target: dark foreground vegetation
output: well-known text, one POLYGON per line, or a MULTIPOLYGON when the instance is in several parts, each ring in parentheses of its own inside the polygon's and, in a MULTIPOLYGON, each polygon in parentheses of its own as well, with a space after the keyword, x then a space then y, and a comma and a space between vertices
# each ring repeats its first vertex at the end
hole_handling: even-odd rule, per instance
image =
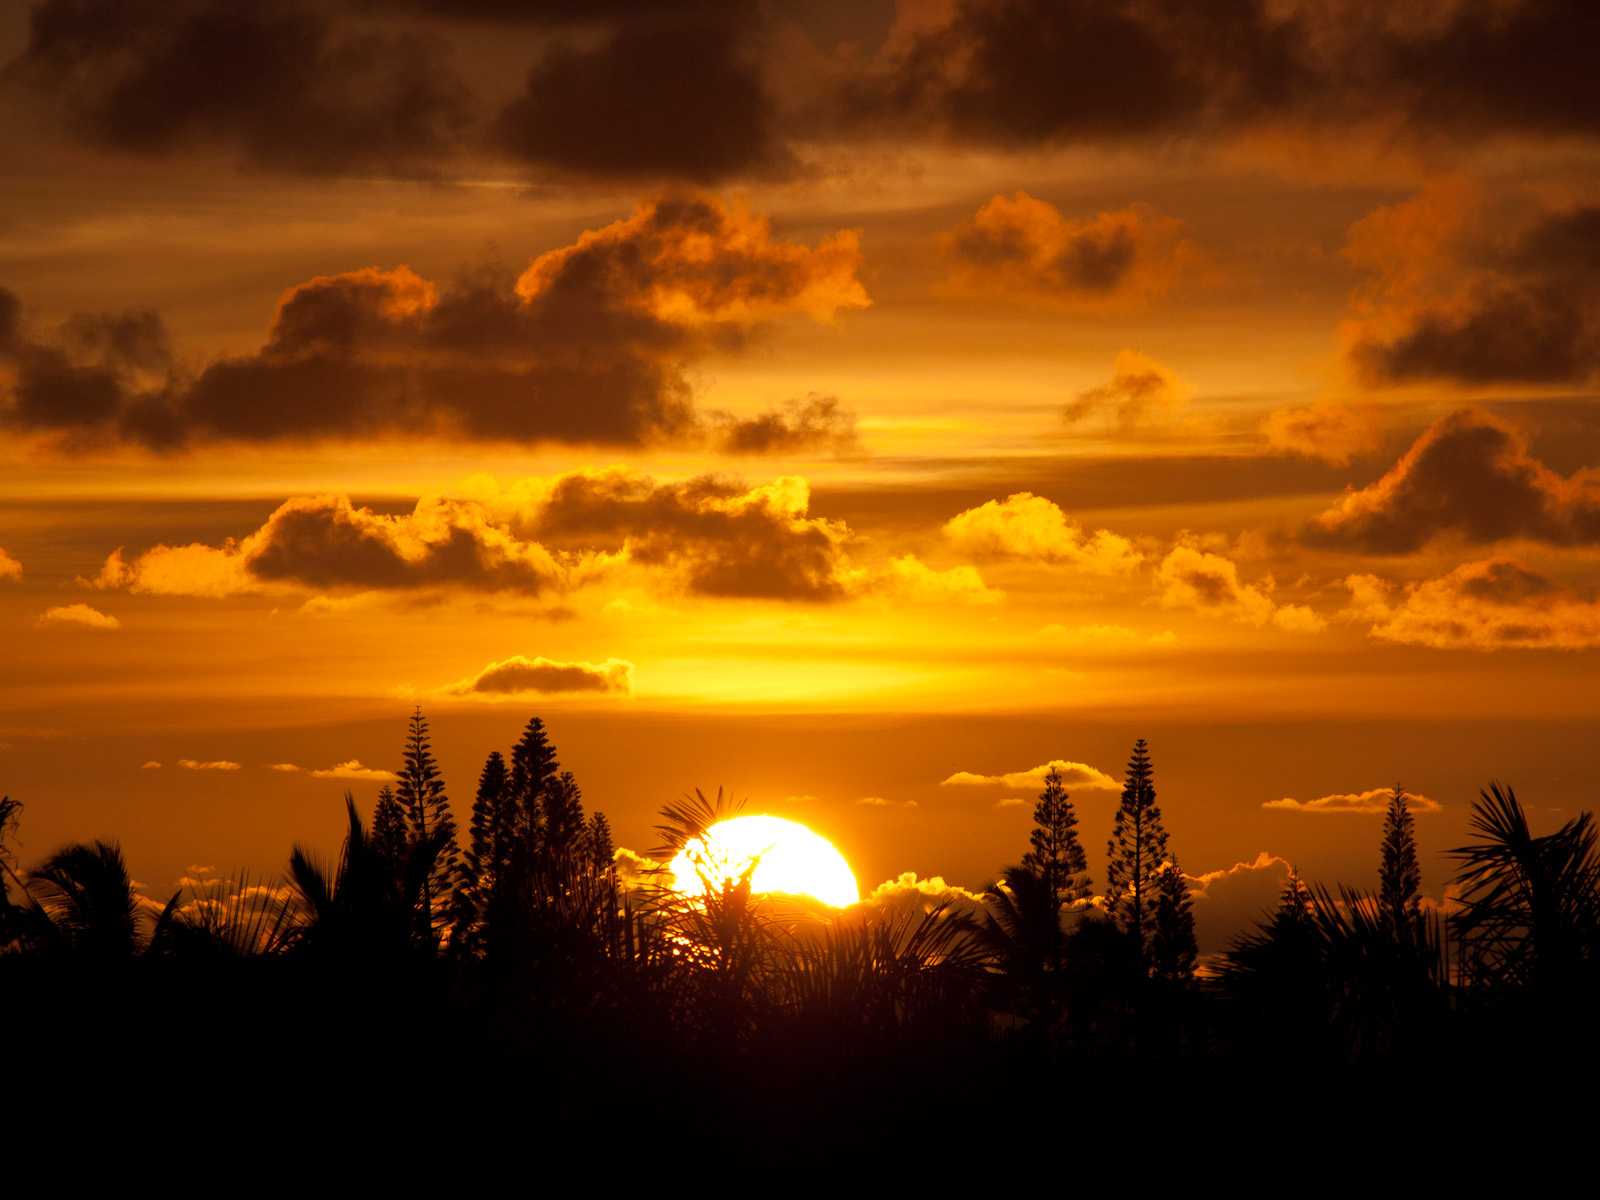
MULTIPOLYGON (((585 815, 579 790, 535 718, 507 759, 496 751, 483 768, 465 835, 457 830, 420 714, 413 718, 398 787, 384 790, 369 824, 347 798, 348 834, 334 863, 294 847, 284 879, 190 884, 158 910, 139 897, 115 844, 73 844, 25 872, 6 852, 0 870, 0 984, 9 1081, 36 1106, 116 1116, 127 1094, 213 1096, 240 1121, 336 1112, 338 1131, 432 1143, 445 1122, 478 1130, 646 1156, 679 1118, 740 1145, 771 1122, 816 1121, 914 1136, 929 1113, 973 1105, 992 1135, 1036 1121, 1113 1130, 1133 1142, 1168 1102, 1189 1122, 1291 1120, 1305 1101, 1279 1102, 1286 1079, 1342 1097, 1391 1096, 1397 1079, 1512 1086, 1541 1064, 1582 1072, 1594 1065, 1593 1011, 1600 996, 1600 862, 1590 813, 1535 837, 1512 790, 1493 785, 1474 807, 1474 842, 1455 851, 1457 903, 1447 915, 1422 903, 1411 818, 1398 786, 1387 814, 1377 894, 1289 882, 1276 909, 1204 975, 1198 972, 1189 898, 1162 825, 1146 744, 1136 745, 1109 845, 1109 880, 1095 901, 1071 801, 1053 773, 1038 801, 1030 849, 969 913, 934 898, 829 912, 751 895, 750 869, 688 901, 614 853, 605 817, 585 815)), ((738 806, 697 792, 665 807, 653 859, 664 861, 738 806)), ((20 805, 0 802, 0 852, 13 842, 20 805)))

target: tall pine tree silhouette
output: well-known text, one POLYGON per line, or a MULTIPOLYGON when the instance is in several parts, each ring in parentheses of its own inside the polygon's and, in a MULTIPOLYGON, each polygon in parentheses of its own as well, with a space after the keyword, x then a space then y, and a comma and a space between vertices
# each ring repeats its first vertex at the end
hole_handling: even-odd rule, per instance
POLYGON ((1193 979, 1198 956, 1191 900, 1186 881, 1174 855, 1160 874, 1157 884, 1150 954, 1150 970, 1154 978, 1173 983, 1186 983, 1193 979))
POLYGON ((1420 872, 1414 838, 1414 821, 1406 802, 1406 794, 1397 783, 1392 791, 1385 822, 1380 871, 1379 909, 1382 921, 1391 934, 1398 939, 1405 939, 1415 928, 1420 916, 1420 872))
POLYGON ((1057 908, 1086 899, 1090 893, 1090 879, 1086 872, 1086 856, 1076 832, 1077 819, 1058 769, 1052 767, 1046 778, 1045 790, 1039 795, 1034 812, 1035 829, 1030 834, 1031 849, 1023 858, 1022 865, 1037 874, 1050 893, 1057 908))
POLYGON ((1108 845, 1108 908, 1122 928, 1144 945, 1152 931, 1158 875, 1167 859, 1167 834, 1163 826, 1152 781, 1152 770, 1145 739, 1139 738, 1127 767, 1121 801, 1108 845))
POLYGON ((443 780, 431 752, 427 725, 419 707, 412 716, 396 797, 407 821, 410 852, 437 841, 443 843, 421 882, 416 920, 418 937, 428 944, 436 943, 439 930, 449 923, 459 854, 455 839, 455 828, 443 780))

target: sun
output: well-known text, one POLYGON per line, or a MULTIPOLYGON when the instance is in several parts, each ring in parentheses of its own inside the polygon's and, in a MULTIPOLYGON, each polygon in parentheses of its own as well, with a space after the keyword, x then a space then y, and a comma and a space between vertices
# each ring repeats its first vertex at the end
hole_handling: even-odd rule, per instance
POLYGON ((844 858, 828 841, 796 822, 770 816, 744 816, 710 825, 704 837, 688 843, 668 865, 680 890, 697 891, 705 887, 721 887, 726 879, 737 879, 755 863, 751 884, 752 893, 783 893, 814 898, 831 907, 843 907, 859 902, 859 889, 854 876, 844 858))

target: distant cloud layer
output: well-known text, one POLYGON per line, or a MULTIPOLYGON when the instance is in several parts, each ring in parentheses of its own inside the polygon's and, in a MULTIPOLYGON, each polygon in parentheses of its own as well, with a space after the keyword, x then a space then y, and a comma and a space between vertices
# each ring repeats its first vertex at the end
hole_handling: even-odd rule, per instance
POLYGON ((1001 785, 1012 788, 1043 789, 1051 769, 1058 771, 1066 788, 1120 790, 1123 785, 1103 772, 1086 764, 1064 760, 1052 760, 1030 770, 996 775, 985 775, 968 772, 958 772, 941 781, 941 786, 976 786, 1001 785))
MULTIPOLYGON (((1375 788, 1359 793, 1331 794, 1304 802, 1289 798, 1263 802, 1262 808, 1301 812, 1374 814, 1387 812, 1393 795, 1393 788, 1375 788)), ((1418 813, 1437 812, 1442 808, 1437 802, 1419 794, 1402 792, 1410 812, 1418 813)))
POLYGON ((811 400, 763 421, 703 424, 683 370, 715 348, 736 348, 759 326, 794 312, 822 321, 870 302, 856 275, 860 258, 855 232, 843 231, 812 246, 773 239, 765 219, 706 195, 675 193, 644 201, 627 217, 535 259, 508 290, 481 279, 442 289, 403 266, 316 277, 285 292, 259 352, 219 359, 191 377, 176 368, 164 326, 154 313, 75 317, 55 333, 41 337, 25 327, 18 298, 0 289, 0 362, 17 376, 8 398, 0 398, 0 421, 20 431, 50 435, 69 450, 117 439, 168 452, 199 442, 438 436, 456 439, 635 446, 670 440, 721 439, 742 453, 850 441, 851 419, 826 399, 811 400))
POLYGON ((1600 471, 1589 469, 1565 479, 1531 457, 1520 434, 1501 420, 1477 409, 1462 409, 1443 418, 1425 432, 1390 471, 1377 482, 1345 496, 1306 526, 1300 536, 1307 545, 1353 550, 1365 554, 1406 554, 1448 534, 1475 545, 1520 538, 1567 546, 1600 544, 1600 471))
POLYGON ((203 761, 190 759, 178 759, 179 768, 196 771, 236 771, 242 769, 241 764, 228 760, 203 761))
POLYGON ((491 664, 474 676, 443 688, 441 693, 451 696, 486 696, 493 697, 559 693, 608 692, 627 694, 632 691, 634 663, 610 657, 598 665, 586 662, 564 663, 540 657, 530 659, 519 655, 491 664))

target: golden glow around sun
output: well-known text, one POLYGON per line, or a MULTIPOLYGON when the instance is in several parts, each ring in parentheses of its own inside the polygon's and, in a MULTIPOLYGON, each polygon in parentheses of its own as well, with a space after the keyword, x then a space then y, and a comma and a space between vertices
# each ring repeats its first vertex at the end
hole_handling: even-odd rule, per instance
POLYGON ((668 865, 678 889, 686 892, 721 887, 725 880, 736 880, 755 865, 751 883, 752 893, 783 893, 811 897, 833 907, 845 907, 859 901, 859 887, 846 861, 829 842, 796 822, 769 816, 746 816, 712 824, 704 838, 690 842, 668 865))

